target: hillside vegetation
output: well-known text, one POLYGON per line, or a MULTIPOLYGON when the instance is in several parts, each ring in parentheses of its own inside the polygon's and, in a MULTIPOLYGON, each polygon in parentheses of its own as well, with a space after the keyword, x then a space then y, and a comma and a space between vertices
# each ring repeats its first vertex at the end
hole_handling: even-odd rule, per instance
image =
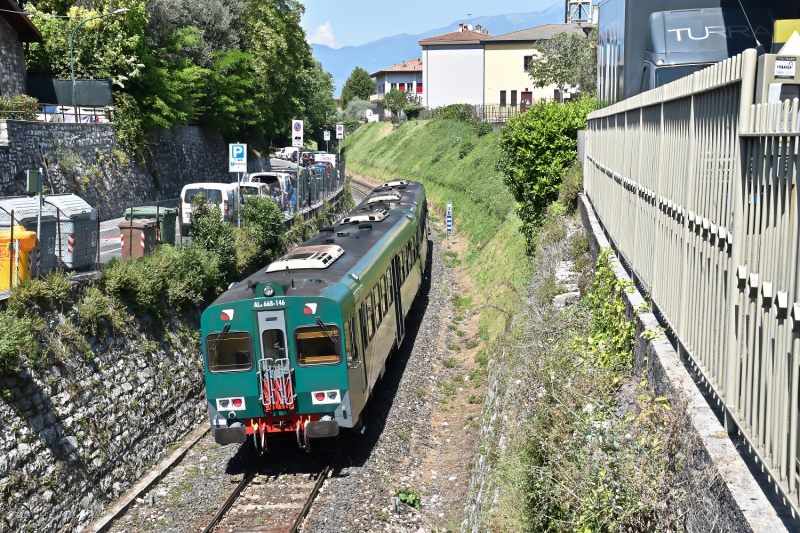
MULTIPOLYGON (((468 273, 486 299, 481 327, 491 329, 492 337, 504 329, 507 317, 512 314, 518 300, 517 292, 528 283, 531 273, 513 197, 503 182, 503 176, 497 169, 499 150, 499 133, 479 135, 471 124, 456 120, 422 120, 408 122, 396 129, 390 124, 370 123, 349 137, 342 145, 347 157, 349 171, 379 180, 399 178, 423 182, 432 209, 443 219, 446 202, 453 202, 455 239, 468 239, 468 245, 461 255, 468 273)), ((442 233, 444 226, 441 222, 435 228, 442 233)))
MULTIPOLYGON (((487 132, 486 126, 467 117, 456 120, 441 118, 409 122, 397 127, 390 124, 368 124, 344 141, 349 171, 377 180, 410 179, 424 183, 433 212, 432 225, 444 242, 442 215, 446 202, 454 202, 455 242, 443 252, 443 262, 458 269, 458 286, 437 288, 454 292, 453 299, 460 313, 480 312, 480 332, 470 378, 487 380, 478 446, 472 466, 471 496, 466 509, 466 531, 621 532, 682 531, 689 514, 686 495, 698 488, 674 481, 686 475, 686 457, 677 450, 690 450, 681 427, 683 408, 651 393, 645 382, 631 377, 634 336, 620 294, 629 287, 615 280, 607 251, 602 254, 595 272, 587 252, 588 239, 575 212, 577 195, 582 189, 582 169, 575 161, 573 130, 580 127, 576 111, 591 109, 587 103, 561 110, 546 102, 508 124, 502 134, 487 132), (569 290, 564 284, 564 274, 580 290, 580 298, 564 309, 554 306, 553 297, 569 290), (543 116, 564 118, 572 112, 572 119, 543 123, 543 116)), ((471 366, 458 347, 448 345, 443 365, 471 366)), ((452 395, 445 384, 440 387, 444 395, 452 395)), ((443 109, 438 116, 459 110, 443 109)), ((463 384, 450 384, 451 392, 463 384)), ((446 397, 440 409, 447 410, 446 397)))

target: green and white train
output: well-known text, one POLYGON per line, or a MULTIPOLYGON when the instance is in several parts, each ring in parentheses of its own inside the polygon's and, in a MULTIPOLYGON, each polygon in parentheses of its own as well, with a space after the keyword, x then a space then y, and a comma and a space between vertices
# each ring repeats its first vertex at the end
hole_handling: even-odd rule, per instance
POLYGON ((424 186, 416 182, 393 181, 373 190, 368 197, 343 219, 222 294, 202 315, 201 328, 208 407, 212 432, 218 444, 244 443, 251 435, 256 449, 265 452, 269 435, 293 432, 300 447, 307 448, 311 439, 338 435, 340 428, 360 428, 365 407, 380 376, 385 372, 387 357, 402 344, 405 334, 405 321, 425 275, 428 246, 427 209, 424 186))

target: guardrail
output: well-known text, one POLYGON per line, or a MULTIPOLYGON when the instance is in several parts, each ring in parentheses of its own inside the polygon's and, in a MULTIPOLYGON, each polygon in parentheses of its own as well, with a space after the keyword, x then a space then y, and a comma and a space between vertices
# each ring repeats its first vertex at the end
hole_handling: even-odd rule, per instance
POLYGON ((800 277, 798 262, 800 236, 798 138, 800 132, 798 100, 753 106, 757 67, 756 50, 749 51, 678 81, 595 112, 589 116, 585 167, 585 191, 621 257, 650 297, 655 310, 676 336, 679 351, 695 364, 726 407, 726 427, 742 433, 795 510, 800 509, 798 494, 798 389, 800 374, 800 277))
POLYGON ((0 119, 13 120, 24 120, 48 122, 99 124, 109 124, 114 108, 107 106, 67 106, 54 104, 36 103, 32 105, 24 105, 17 108, 6 108, 0 109, 0 119))

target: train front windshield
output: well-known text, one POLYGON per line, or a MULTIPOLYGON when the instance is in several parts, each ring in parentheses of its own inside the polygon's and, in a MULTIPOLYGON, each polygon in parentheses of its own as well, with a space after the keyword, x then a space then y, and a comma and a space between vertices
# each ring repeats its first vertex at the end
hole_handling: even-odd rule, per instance
POLYGON ((210 372, 214 373, 250 371, 253 365, 252 343, 250 334, 245 332, 228 332, 223 334, 217 333, 210 334, 206 340, 207 344, 208 366, 210 372))
POLYGON ((325 327, 317 326, 302 327, 297 329, 295 333, 296 351, 298 363, 305 366, 318 365, 329 365, 338 364, 341 359, 340 351, 338 348, 339 338, 339 328, 334 325, 325 325, 325 327))

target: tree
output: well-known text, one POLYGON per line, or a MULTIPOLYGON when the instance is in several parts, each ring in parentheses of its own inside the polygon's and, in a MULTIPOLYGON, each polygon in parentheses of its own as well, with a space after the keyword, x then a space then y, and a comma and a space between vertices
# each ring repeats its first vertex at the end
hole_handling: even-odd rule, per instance
MULTIPOLYGON (((323 69, 321 63, 311 56, 307 69, 303 72, 299 98, 302 102, 299 117, 305 119, 305 134, 307 138, 316 140, 318 144, 323 142, 323 130, 331 127, 329 120, 335 119, 336 109, 336 102, 333 97, 333 93, 335 86, 333 75, 323 69)), ((290 124, 286 124, 287 129, 290 124)))
POLYGON ((388 94, 387 92, 381 101, 381 105, 386 109, 389 109, 393 114, 399 117, 407 104, 407 96, 405 92, 392 88, 388 94))
POLYGON ((548 40, 539 40, 534 45, 535 53, 530 63, 528 72, 536 87, 544 87, 554 85, 563 90, 569 87, 577 87, 582 93, 596 94, 597 72, 597 48, 598 34, 595 27, 587 38, 580 34, 560 33, 548 40))
POLYGON ((596 108, 596 101, 588 96, 566 104, 561 104, 551 101, 541 101, 534 104, 529 111, 513 117, 501 131, 500 144, 501 155, 497 168, 504 173, 504 180, 518 203, 518 214, 523 224, 522 231, 526 238, 529 252, 533 251, 537 231, 542 221, 548 204, 557 198, 564 172, 577 157, 577 132, 586 127, 588 114, 596 108))
POLYGON ((366 110, 376 110, 376 104, 369 101, 365 101, 358 97, 356 97, 349 102, 344 110, 341 114, 341 118, 345 118, 359 120, 366 120, 366 110))
POLYGON ((369 100, 370 96, 376 92, 376 85, 367 71, 360 67, 355 67, 351 74, 346 81, 342 88, 341 99, 341 105, 344 110, 350 101, 357 97, 363 100, 369 100))

